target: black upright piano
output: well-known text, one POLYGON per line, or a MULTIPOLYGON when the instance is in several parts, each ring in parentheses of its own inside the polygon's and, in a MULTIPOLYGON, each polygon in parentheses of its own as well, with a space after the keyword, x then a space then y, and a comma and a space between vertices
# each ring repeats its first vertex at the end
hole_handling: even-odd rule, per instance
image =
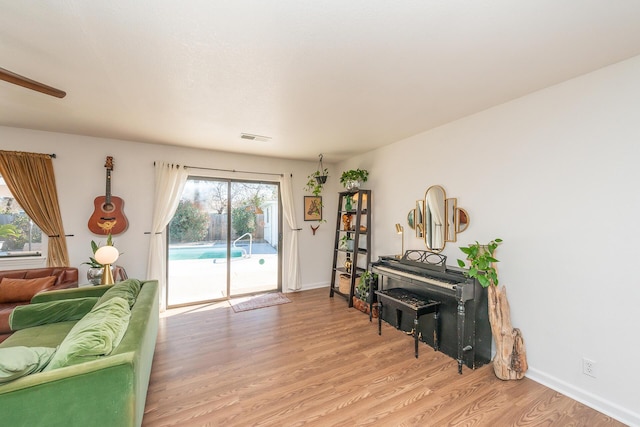
MULTIPOLYGON (((378 274, 378 290, 401 288, 430 300, 439 302, 438 306, 439 312, 437 321, 434 316, 424 316, 420 317, 414 334, 419 334, 421 340, 442 352, 457 360, 460 374, 464 365, 473 369, 489 362, 491 358, 491 331, 488 319, 487 292, 476 279, 465 277, 463 269, 446 265, 446 256, 426 251, 407 250, 401 258, 393 256, 382 256, 370 265, 371 272, 378 274), (439 334, 433 334, 437 324, 439 334)), ((390 310, 383 310, 383 320, 407 332, 412 331, 415 327, 411 318, 402 318, 401 325, 396 325, 398 320, 390 310)), ((380 300, 385 295, 377 295, 380 300)))

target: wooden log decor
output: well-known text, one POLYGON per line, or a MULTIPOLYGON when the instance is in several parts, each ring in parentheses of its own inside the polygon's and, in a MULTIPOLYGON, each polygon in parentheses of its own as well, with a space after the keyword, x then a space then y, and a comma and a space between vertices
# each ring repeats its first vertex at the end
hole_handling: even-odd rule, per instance
MULTIPOLYGON (((522 379, 528 368, 524 339, 520 330, 512 327, 509 305, 505 286, 498 287, 497 264, 498 260, 494 258, 494 251, 503 240, 495 239, 487 245, 481 245, 477 242, 467 247, 460 247, 461 251, 467 255, 467 260, 470 264, 468 275, 477 278, 482 286, 488 288, 488 308, 489 320, 496 347, 496 354, 493 360, 493 364, 495 375, 502 380, 522 379)), ((465 267, 465 261, 458 260, 459 267, 465 267)))
POLYGON ((496 344, 496 354, 493 361, 494 372, 499 379, 504 380, 522 379, 528 367, 526 356, 526 351, 523 337, 520 330, 512 327, 510 313, 510 308, 506 292, 506 288, 503 286, 499 288, 493 285, 488 287, 488 304, 489 318, 493 337, 496 344))

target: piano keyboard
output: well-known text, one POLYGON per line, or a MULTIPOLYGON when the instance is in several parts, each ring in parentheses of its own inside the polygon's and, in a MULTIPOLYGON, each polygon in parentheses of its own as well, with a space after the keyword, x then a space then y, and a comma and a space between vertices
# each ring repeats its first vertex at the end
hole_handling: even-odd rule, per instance
POLYGON ((378 264, 375 268, 381 271, 385 271, 416 280, 426 283, 452 290, 456 290, 456 283, 449 282, 436 279, 429 277, 422 276, 417 274, 413 274, 408 272, 386 267, 379 265, 378 264))

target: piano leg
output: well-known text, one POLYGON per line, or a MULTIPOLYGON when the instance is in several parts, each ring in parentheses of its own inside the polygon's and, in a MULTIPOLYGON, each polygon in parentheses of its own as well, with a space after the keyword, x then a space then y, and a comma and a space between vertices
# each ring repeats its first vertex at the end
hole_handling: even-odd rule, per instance
POLYGON ((381 329, 383 313, 383 305, 381 300, 377 303, 379 304, 378 323, 378 332, 380 336, 381 334, 381 329))
POLYGON ((418 325, 419 321, 417 315, 414 319, 414 328, 413 335, 414 333, 415 351, 415 358, 418 358, 418 352, 419 338, 418 325))
POLYGON ((458 356, 457 360, 458 364, 458 373, 462 375, 462 371, 464 348, 463 350, 464 344, 465 316, 465 302, 459 299, 458 303, 457 314, 457 336, 458 356))
POLYGON ((440 328, 440 315, 438 307, 437 306, 434 312, 434 330, 433 334, 434 344, 434 349, 435 351, 439 351, 440 328))

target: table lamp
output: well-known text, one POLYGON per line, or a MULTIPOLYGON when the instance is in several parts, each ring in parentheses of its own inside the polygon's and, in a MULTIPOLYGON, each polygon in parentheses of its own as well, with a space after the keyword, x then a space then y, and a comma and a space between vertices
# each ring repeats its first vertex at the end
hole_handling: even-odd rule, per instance
POLYGON ((402 257, 404 253, 404 229, 402 225, 398 223, 396 223, 395 226, 397 234, 400 234, 402 239, 402 249, 401 254, 396 258, 402 258, 402 257))
POLYGON ((96 261, 104 266, 103 274, 101 280, 102 285, 114 283, 114 279, 111 268, 111 265, 116 262, 119 256, 119 251, 113 246, 107 246, 109 245, 100 247, 95 253, 94 257, 96 261))

